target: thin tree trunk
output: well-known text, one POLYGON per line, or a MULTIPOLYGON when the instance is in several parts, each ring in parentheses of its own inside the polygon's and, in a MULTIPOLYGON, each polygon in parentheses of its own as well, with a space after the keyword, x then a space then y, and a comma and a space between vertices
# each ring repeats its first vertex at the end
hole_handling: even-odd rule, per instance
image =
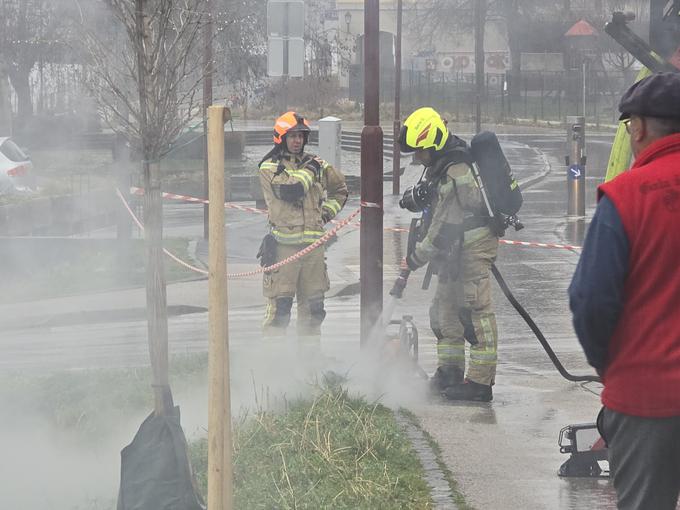
POLYGON ((502 2, 503 13, 506 22, 508 41, 508 45, 510 53, 511 67, 510 66, 508 95, 513 99, 519 98, 521 89, 521 54, 520 37, 517 36, 521 33, 521 22, 516 1, 506 0, 502 2))
MULTIPOLYGON (((213 104, 213 76, 214 72, 213 59, 213 25, 211 16, 212 12, 212 2, 209 0, 205 3, 205 10, 210 14, 203 29, 204 43, 204 56, 203 101, 203 128, 204 150, 204 170, 203 174, 204 184, 204 199, 208 200, 209 194, 208 148, 207 129, 207 109, 213 104)), ((203 231, 204 240, 209 238, 209 203, 204 204, 203 231)))
POLYGON ((17 96, 17 123, 20 124, 20 121, 26 121, 33 116, 33 109, 29 79, 30 69, 27 70, 23 68, 15 69, 10 68, 9 73, 10 80, 17 96))
POLYGON ((10 89, 9 78, 5 65, 0 63, 0 136, 12 136, 12 113, 10 99, 10 89))
POLYGON ((160 169, 158 162, 144 163, 145 189, 144 213, 145 219, 145 239, 147 260, 146 271, 146 295, 149 345, 153 375, 153 385, 155 400, 155 412, 160 415, 167 414, 173 407, 172 396, 169 385, 168 325, 167 312, 166 284, 164 271, 162 237, 162 207, 160 169))
POLYGON ((148 108, 146 56, 144 52, 146 36, 145 0, 135 0, 135 13, 138 85, 140 108, 140 127, 145 189, 144 202, 144 209, 146 252, 146 295, 149 347, 153 376, 153 386, 155 401, 155 414, 160 415, 167 414, 173 407, 172 396, 169 385, 168 336, 166 285, 163 266, 162 225, 162 209, 160 167, 151 147, 151 131, 154 127, 148 125, 148 108))

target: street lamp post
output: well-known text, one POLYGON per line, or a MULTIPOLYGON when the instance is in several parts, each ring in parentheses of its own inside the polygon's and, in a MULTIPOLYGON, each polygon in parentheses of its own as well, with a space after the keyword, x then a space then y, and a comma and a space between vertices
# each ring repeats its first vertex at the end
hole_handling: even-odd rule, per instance
POLYGON ((360 232, 361 332, 361 347, 368 347, 371 341, 371 333, 382 318, 383 291, 383 134, 379 121, 379 0, 366 0, 364 4, 364 49, 363 53, 364 75, 364 126, 361 137, 361 228, 360 232))
POLYGON ((402 36, 402 0, 397 0, 397 21, 395 47, 395 88, 394 111, 393 134, 393 172, 392 195, 400 195, 400 149, 398 143, 398 139, 401 127, 400 123, 401 117, 400 109, 401 95, 401 79, 402 65, 401 58, 402 36))
POLYGON ((346 11, 344 18, 346 26, 346 31, 349 37, 350 33, 350 26, 352 18, 352 15, 350 11, 346 11))

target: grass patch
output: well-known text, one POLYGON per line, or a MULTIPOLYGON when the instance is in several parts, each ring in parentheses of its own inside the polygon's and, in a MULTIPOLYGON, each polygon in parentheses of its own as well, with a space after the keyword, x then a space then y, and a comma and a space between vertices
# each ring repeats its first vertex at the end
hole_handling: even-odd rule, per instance
MULTIPOLYGON (((18 416, 25 412, 36 413, 58 431, 75 435, 82 439, 95 441, 112 433, 121 416, 128 416, 142 412, 150 412, 153 408, 152 376, 150 366, 137 368, 88 370, 68 372, 59 372, 40 377, 16 374, 0 378, 0 403, 10 416, 13 412, 18 416)), ((207 379, 207 353, 191 355, 173 356, 170 363, 170 387, 187 387, 205 383, 207 379)))
MULTIPOLYGON (((5 283, 5 291, 0 296, 0 303, 39 299, 141 286, 145 285, 145 247, 143 239, 132 239, 130 243, 128 252, 123 255, 116 250, 114 244, 93 244, 86 249, 74 252, 67 257, 51 261, 49 264, 44 264, 18 270, 5 283)), ((164 262, 166 281, 170 283, 192 279, 202 276, 165 257, 164 262)), ((164 247, 183 261, 195 263, 189 252, 189 240, 185 238, 164 239, 164 247)))
MULTIPOLYGON (((420 463, 406 435, 397 423, 391 410, 377 403, 353 396, 338 385, 330 383, 318 389, 314 397, 284 403, 281 412, 258 410, 238 419, 234 426, 234 468, 236 509, 314 509, 323 508, 346 509, 429 509, 433 505, 420 463)), ((24 412, 36 413, 58 432, 81 446, 97 443, 114 434, 119 418, 152 409, 151 373, 148 368, 127 369, 62 372, 42 377, 13 376, 0 378, 0 401, 8 414, 20 416, 24 412)), ((176 389, 205 385, 207 377, 207 355, 174 356, 171 362, 171 386, 176 389)), ((201 491, 205 494, 207 483, 207 440, 201 439, 190 443, 190 456, 201 491)))
MULTIPOLYGON (((392 412, 382 405, 351 396, 341 387, 331 386, 320 390, 314 399, 291 402, 282 414, 261 411, 237 423, 234 429, 234 459, 235 507, 242 509, 313 509, 324 508, 347 509, 376 509, 380 508, 423 509, 432 508, 429 489, 423 478, 422 468, 407 438, 396 422, 392 412)), ((190 444, 190 454, 202 492, 206 491, 207 440, 200 440, 190 444)))

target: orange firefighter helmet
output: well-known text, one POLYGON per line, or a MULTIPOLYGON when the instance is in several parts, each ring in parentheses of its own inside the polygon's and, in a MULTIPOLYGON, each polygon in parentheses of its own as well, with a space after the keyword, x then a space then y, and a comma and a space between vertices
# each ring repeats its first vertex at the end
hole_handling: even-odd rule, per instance
POLYGON ((287 133, 296 131, 303 132, 305 139, 305 144, 307 143, 308 137, 311 130, 308 122, 305 118, 293 111, 289 111, 280 116, 275 122, 274 129, 273 140, 275 144, 279 144, 283 143, 284 138, 287 133))

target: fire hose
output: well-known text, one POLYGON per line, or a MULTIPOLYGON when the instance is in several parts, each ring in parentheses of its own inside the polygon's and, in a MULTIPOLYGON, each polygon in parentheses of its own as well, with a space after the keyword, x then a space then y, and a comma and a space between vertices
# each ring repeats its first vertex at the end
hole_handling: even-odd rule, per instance
POLYGON ((492 264, 491 270, 502 291, 508 300, 530 328, 547 354, 551 361, 562 377, 572 382, 600 382, 600 378, 595 375, 574 375, 567 371, 557 356, 540 329, 536 324, 528 313, 515 297, 499 271, 495 264, 492 264))

